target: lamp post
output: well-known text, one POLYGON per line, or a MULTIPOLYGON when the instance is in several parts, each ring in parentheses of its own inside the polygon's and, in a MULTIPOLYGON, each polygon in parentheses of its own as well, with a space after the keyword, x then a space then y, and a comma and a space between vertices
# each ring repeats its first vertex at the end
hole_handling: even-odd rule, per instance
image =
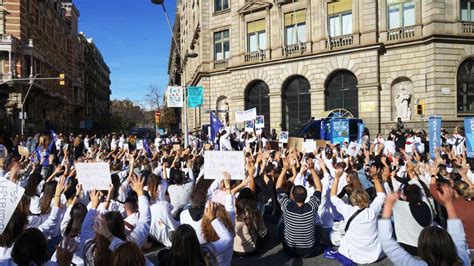
POLYGON ((187 96, 186 77, 186 73, 184 69, 184 59, 186 58, 195 58, 199 55, 198 54, 194 52, 188 52, 185 54, 185 58, 182 56, 177 42, 174 35, 173 29, 172 29, 168 14, 164 5, 164 0, 151 0, 152 3, 156 5, 161 5, 170 31, 171 33, 172 39, 176 48, 177 53, 180 59, 181 67, 180 71, 184 76, 184 104, 183 102, 184 115, 183 119, 185 120, 184 123, 184 144, 186 148, 189 144, 188 131, 188 125, 187 114, 188 110, 187 101, 187 96))

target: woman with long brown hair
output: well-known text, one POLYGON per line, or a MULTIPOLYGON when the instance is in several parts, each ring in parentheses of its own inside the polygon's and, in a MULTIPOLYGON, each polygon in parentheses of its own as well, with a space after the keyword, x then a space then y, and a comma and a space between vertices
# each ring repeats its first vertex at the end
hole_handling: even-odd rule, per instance
POLYGON ((123 241, 127 240, 135 242, 138 247, 142 247, 145 242, 149 232, 151 216, 148 204, 148 200, 144 193, 144 178, 139 178, 133 174, 129 177, 132 189, 138 194, 139 216, 138 222, 130 233, 126 236, 124 221, 121 214, 115 211, 105 213, 105 215, 99 217, 105 221, 108 230, 110 234, 105 236, 102 234, 96 233, 98 228, 92 228, 96 221, 98 214, 97 209, 100 202, 100 192, 95 190, 91 191, 90 195, 91 199, 91 208, 88 212, 82 224, 80 239, 82 256, 86 265, 112 265, 112 252, 108 249, 115 237, 123 241))
POLYGON ((257 249, 258 239, 265 237, 267 233, 267 229, 264 222, 262 214, 257 210, 257 206, 251 190, 245 187, 239 194, 235 202, 236 212, 236 236, 233 247, 234 253, 239 256, 250 256, 257 253, 257 249), (248 197, 245 195, 251 195, 248 197))

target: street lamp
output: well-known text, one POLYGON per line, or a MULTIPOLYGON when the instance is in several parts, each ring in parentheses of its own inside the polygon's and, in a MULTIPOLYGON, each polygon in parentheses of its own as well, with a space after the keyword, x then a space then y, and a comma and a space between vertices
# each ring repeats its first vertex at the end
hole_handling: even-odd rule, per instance
POLYGON ((188 113, 187 106, 187 99, 186 76, 186 71, 183 71, 184 67, 184 59, 187 58, 194 58, 198 57, 198 54, 192 51, 190 52, 186 52, 185 57, 185 58, 182 56, 177 42, 174 35, 173 29, 172 29, 168 14, 164 5, 164 0, 151 0, 152 3, 156 5, 161 5, 166 18, 169 29, 171 33, 172 39, 175 45, 176 49, 177 52, 181 62, 181 71, 184 75, 184 102, 183 106, 184 112, 184 132, 185 136, 184 139, 185 143, 184 144, 186 148, 189 144, 188 131, 187 111, 188 113))

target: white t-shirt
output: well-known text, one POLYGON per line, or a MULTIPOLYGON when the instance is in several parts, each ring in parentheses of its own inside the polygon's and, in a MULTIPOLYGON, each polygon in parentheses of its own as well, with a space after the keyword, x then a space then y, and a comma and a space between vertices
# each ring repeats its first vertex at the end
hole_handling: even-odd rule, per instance
POLYGON ((191 195, 194 184, 193 182, 188 182, 188 183, 181 185, 171 185, 168 187, 168 191, 170 199, 170 201, 173 206, 173 212, 172 210, 173 215, 176 215, 177 210, 190 202, 190 195, 191 195))
MULTIPOLYGON (((379 259, 383 253, 382 248, 378 240, 377 221, 378 215, 381 209, 385 199, 385 193, 377 193, 376 197, 370 206, 357 215, 352 221, 348 230, 342 239, 341 244, 338 250, 344 256, 359 264, 367 264, 372 263, 379 259)), ((331 196, 331 201, 335 206, 338 212, 342 214, 346 222, 349 218, 360 208, 346 204, 336 196, 331 196)))

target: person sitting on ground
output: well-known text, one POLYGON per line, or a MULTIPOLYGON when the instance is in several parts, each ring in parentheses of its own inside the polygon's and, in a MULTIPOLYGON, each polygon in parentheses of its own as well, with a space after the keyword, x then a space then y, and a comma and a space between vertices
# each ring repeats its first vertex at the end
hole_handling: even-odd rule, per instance
POLYGON ((462 223, 458 216, 453 203, 454 192, 449 185, 442 185, 440 191, 435 192, 437 201, 445 207, 448 214, 448 229, 447 231, 437 226, 429 226, 423 229, 418 240, 418 255, 421 260, 414 257, 404 250, 392 237, 392 229, 391 220, 393 204, 398 200, 399 196, 397 193, 393 193, 388 196, 385 205, 382 217, 378 222, 379 240, 385 253, 392 263, 396 265, 405 265, 410 266, 421 265, 440 265, 467 266, 471 265, 469 260, 465 235, 462 223))
POLYGON ((400 200, 395 203, 393 207, 394 215, 395 232, 397 237, 397 241, 406 251, 412 255, 417 256, 418 252, 417 249, 419 236, 423 229, 431 225, 433 221, 431 209, 428 202, 423 201, 421 188, 415 184, 410 184, 404 188, 403 193, 404 200, 400 200))
POLYGON ((298 185, 293 188, 292 196, 294 200, 290 200, 283 187, 286 182, 286 176, 287 172, 290 168, 290 160, 288 156, 283 163, 283 168, 276 185, 278 202, 280 203, 283 212, 284 228, 284 234, 283 247, 287 255, 294 257, 313 257, 322 254, 322 248, 320 244, 321 233, 315 225, 314 218, 321 200, 321 195, 322 187, 321 182, 318 176, 315 172, 314 168, 310 169, 315 187, 315 192, 310 196, 310 200, 305 203, 307 192, 304 186, 298 185))
POLYGON ((334 182, 330 192, 331 196, 331 201, 339 213, 343 216, 346 223, 345 236, 341 239, 341 243, 337 253, 332 254, 336 259, 342 263, 353 263, 364 264, 373 263, 382 257, 382 249, 378 240, 377 225, 377 217, 382 207, 385 197, 384 191, 378 177, 378 172, 376 167, 372 165, 370 172, 377 194, 376 198, 370 204, 370 199, 368 194, 364 189, 360 188, 355 189, 351 194, 351 199, 352 205, 344 203, 337 195, 337 190, 340 179, 343 173, 341 169, 337 169, 334 182))

